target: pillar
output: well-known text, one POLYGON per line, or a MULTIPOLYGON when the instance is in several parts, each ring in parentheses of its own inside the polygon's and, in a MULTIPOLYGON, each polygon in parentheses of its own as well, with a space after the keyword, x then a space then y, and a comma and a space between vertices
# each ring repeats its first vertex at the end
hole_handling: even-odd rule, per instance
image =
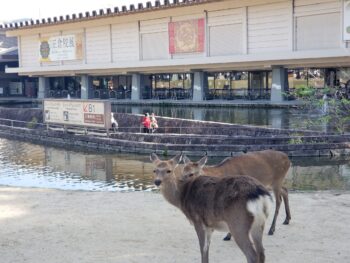
POLYGON ((92 82, 91 77, 87 75, 83 75, 82 77, 81 75, 81 99, 92 99, 93 97, 93 93, 92 82))
POLYGON ((43 99, 47 97, 48 97, 49 85, 49 79, 46 77, 39 77, 38 90, 38 97, 39 99, 43 99))
POLYGON ((131 100, 134 101, 140 100, 141 84, 141 75, 139 74, 133 74, 132 77, 132 83, 131 96, 131 100))
POLYGON ((284 97, 284 93, 288 90, 288 77, 286 69, 282 67, 273 67, 272 70, 272 81, 271 98, 271 102, 282 102, 284 97))
POLYGON ((195 72, 194 75, 193 96, 193 101, 203 101, 204 94, 205 76, 204 72, 195 72))

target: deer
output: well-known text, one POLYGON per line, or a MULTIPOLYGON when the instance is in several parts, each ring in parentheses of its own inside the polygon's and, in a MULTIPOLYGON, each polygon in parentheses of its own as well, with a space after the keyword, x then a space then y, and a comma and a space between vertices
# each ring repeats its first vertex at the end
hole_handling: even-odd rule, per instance
MULTIPOLYGON (((283 223, 284 225, 288 225, 291 219, 288 195, 288 190, 283 185, 287 173, 291 164, 287 155, 283 152, 272 150, 261 151, 253 152, 238 156, 226 158, 219 164, 212 166, 205 166, 207 160, 207 156, 202 157, 198 162, 192 162, 189 158, 184 155, 183 158, 184 163, 183 172, 184 176, 190 177, 188 176, 210 175, 219 177, 237 175, 244 175, 253 177, 263 184, 268 189, 273 191, 275 198, 275 211, 272 223, 268 233, 269 235, 273 235, 275 231, 275 227, 277 218, 282 200, 283 199, 285 207, 286 217, 283 223)), ((229 232, 224 239, 226 242, 232 238, 229 232)))
POLYGON ((182 158, 181 154, 174 157, 168 160, 160 160, 156 154, 152 152, 150 159, 154 166, 154 184, 160 188, 160 192, 167 201, 174 206, 180 209, 194 226, 199 241, 202 263, 209 263, 209 249, 211 240, 211 236, 214 230, 231 232, 238 246, 246 257, 248 263, 265 263, 265 255, 262 241, 265 222, 268 216, 269 206, 271 199, 270 193, 262 184, 252 177, 242 176, 229 176, 223 177, 207 176, 189 177, 183 176, 183 168, 179 164, 182 158))

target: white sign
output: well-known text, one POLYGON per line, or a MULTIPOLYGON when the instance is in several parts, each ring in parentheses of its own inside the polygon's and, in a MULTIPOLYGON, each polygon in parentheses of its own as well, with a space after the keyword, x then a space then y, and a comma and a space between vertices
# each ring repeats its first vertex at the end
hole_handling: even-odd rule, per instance
POLYGON ((39 52, 40 50, 40 61, 44 62, 57 61, 71 60, 82 59, 82 42, 81 38, 77 35, 66 35, 60 36, 40 39, 39 52))
POLYGON ((61 124, 68 125, 74 125, 90 127, 109 128, 111 127, 111 103, 108 101, 80 100, 76 100, 66 99, 65 100, 45 99, 44 102, 43 118, 45 123, 61 124))
POLYGON ((350 39, 350 0, 344 0, 343 5, 344 5, 343 8, 343 36, 345 41, 349 41, 350 39))

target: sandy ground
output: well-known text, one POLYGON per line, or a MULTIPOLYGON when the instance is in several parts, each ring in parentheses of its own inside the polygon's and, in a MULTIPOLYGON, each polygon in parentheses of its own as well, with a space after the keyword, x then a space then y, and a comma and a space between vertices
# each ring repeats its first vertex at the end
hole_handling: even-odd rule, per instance
MULTIPOLYGON (((180 211, 170 205, 158 193, 140 193, 84 192, 0 187, 0 263, 15 262, 51 263, 58 262, 125 263, 134 262, 159 263, 178 262, 184 263, 200 262, 200 254, 194 229, 180 211)), ((293 263, 298 262, 339 262, 350 262, 350 193, 292 193, 290 197, 292 216, 291 225, 285 226, 281 224, 284 218, 284 211, 281 212, 275 236, 264 235, 264 245, 266 250, 267 262, 293 263)), ((233 241, 222 242, 223 233, 216 232, 213 237, 210 252, 210 262, 230 263, 235 262, 245 262, 243 255, 233 241)))

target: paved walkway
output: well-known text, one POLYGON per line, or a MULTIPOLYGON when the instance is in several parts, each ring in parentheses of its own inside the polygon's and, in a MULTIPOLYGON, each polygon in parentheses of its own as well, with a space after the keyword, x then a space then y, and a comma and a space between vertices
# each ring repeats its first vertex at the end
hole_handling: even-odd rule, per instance
MULTIPOLYGON (((1 263, 67 263, 187 263, 200 262, 200 255, 198 241, 193 227, 179 210, 167 203, 160 194, 139 192, 129 193, 105 192, 59 191, 55 190, 0 187, 0 247, 1 263)), ((277 263, 293 263, 297 262, 314 263, 343 263, 350 262, 349 240, 350 194, 318 192, 314 193, 291 193, 290 198, 292 217, 291 224, 287 226, 282 225, 285 213, 282 207, 274 236, 264 235, 264 244, 266 251, 266 262, 277 263)), ((210 262, 231 263, 245 262, 243 255, 234 242, 222 242, 223 233, 215 232, 212 239, 210 254, 210 262)), ((272 216, 270 216, 266 226, 270 225, 272 216)))

